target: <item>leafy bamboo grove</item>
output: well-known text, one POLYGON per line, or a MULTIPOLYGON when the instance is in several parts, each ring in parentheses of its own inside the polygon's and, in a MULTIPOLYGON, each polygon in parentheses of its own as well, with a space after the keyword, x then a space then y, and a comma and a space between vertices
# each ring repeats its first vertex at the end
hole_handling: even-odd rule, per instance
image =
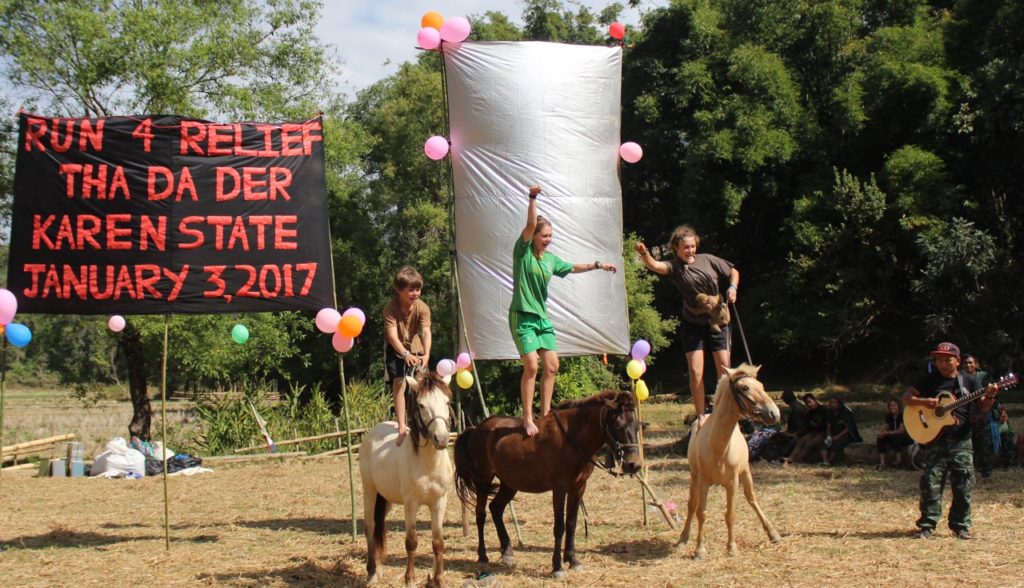
MULTIPOLYGON (((703 236, 701 248, 735 262, 744 276, 738 308, 752 355, 771 381, 810 384, 826 379, 894 384, 922 368, 926 351, 939 339, 953 339, 997 370, 1020 365, 1024 328, 1020 306, 1024 282, 1020 266, 1024 132, 1024 5, 1014 0, 671 0, 653 4, 635 0, 643 20, 626 34, 621 135, 644 145, 645 159, 621 170, 631 335, 651 340, 657 364, 652 374, 668 382, 681 383, 686 366, 672 342, 679 301, 668 285, 647 274, 630 253, 634 239, 663 244, 676 223, 691 222, 703 236)), ((446 134, 440 59, 431 51, 348 99, 334 87, 339 72, 330 47, 312 34, 322 5, 307 0, 227 1, 75 0, 57 3, 11 0, 0 7, 0 35, 9 115, 19 106, 54 116, 170 113, 226 120, 300 120, 323 111, 337 304, 367 309, 363 339, 345 358, 346 378, 375 384, 382 376, 382 306, 391 297, 390 278, 399 266, 413 264, 425 276, 424 298, 434 311, 435 358, 454 356, 456 322, 452 262, 451 189, 446 168, 422 156, 421 143, 432 134, 446 134)), ((322 390, 336 400, 340 387, 336 355, 305 314, 172 318, 169 391, 177 394, 277 382, 281 389, 322 390), (227 336, 232 324, 245 321, 253 336, 242 348, 227 336)), ((158 382, 162 317, 133 317, 120 339, 105 329, 105 317, 34 316, 26 318, 36 335, 33 344, 14 355, 11 376, 22 382, 55 381, 83 392, 122 382, 138 404, 132 432, 148 430, 147 388, 158 382)), ((519 24, 496 11, 472 15, 472 40, 533 40, 611 45, 605 30, 624 8, 616 3, 598 12, 558 0, 526 0, 519 24)), ((590 357, 564 361, 557 394, 579 395, 617 384, 624 361, 590 357)), ((490 408, 515 410, 519 369, 512 363, 484 362, 480 376, 490 408)), ((0 119, 0 205, 9 217, 13 180, 14 116, 0 119)))

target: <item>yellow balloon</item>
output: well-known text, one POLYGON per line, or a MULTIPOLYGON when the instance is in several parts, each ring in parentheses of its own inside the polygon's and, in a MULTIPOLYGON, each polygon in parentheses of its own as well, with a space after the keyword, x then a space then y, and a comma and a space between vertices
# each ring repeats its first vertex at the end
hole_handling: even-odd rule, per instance
POLYGON ((473 374, 468 370, 464 369, 459 371, 456 377, 457 384, 462 388, 468 389, 473 385, 474 381, 473 374))
POLYGON ((635 387, 635 394, 638 401, 642 402, 649 398, 649 392, 648 388, 646 384, 643 380, 637 380, 635 387))
POLYGON ((627 375, 634 380, 639 379, 643 374, 645 370, 645 366, 639 361, 634 359, 628 362, 626 368, 627 375))
POLYGON ((439 12, 433 11, 425 13, 421 19, 421 27, 429 27, 440 30, 444 22, 443 16, 439 12))

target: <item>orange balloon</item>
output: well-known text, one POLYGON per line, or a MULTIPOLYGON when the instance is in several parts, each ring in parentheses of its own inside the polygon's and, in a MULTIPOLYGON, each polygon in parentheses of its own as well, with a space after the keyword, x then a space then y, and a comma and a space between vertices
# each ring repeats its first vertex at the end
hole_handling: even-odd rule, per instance
POLYGON ((353 338, 357 337, 362 332, 363 325, 358 316, 350 314, 341 317, 338 324, 337 332, 346 337, 353 338))
POLYGON ((444 22, 444 17, 439 12, 431 11, 423 15, 421 19, 421 27, 429 27, 440 30, 444 22))

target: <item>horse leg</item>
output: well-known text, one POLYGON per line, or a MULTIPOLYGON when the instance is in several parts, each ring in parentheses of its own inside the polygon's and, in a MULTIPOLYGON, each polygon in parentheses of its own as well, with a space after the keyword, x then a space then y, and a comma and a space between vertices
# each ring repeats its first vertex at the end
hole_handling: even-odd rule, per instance
POLYGON ((689 490, 689 496, 687 506, 687 513, 685 523, 679 539, 675 545, 678 548, 687 543, 690 537, 691 523, 695 513, 699 505, 699 493, 700 477, 691 473, 691 480, 689 490))
POLYGON ((552 490, 552 495, 554 515, 554 543, 552 559, 553 568, 552 573, 553 578, 557 580, 564 578, 565 573, 562 564, 561 551, 562 541, 565 530, 565 513, 566 491, 557 487, 552 490))
POLYGON ((369 488, 364 487, 364 533, 367 545, 367 585, 371 585, 377 582, 381 577, 379 567, 385 551, 385 519, 391 505, 371 487, 369 488))
POLYGON ((433 582, 428 577, 428 586, 442 587, 443 583, 442 577, 444 573, 444 548, 443 525, 447 502, 447 495, 434 503, 430 509, 431 515, 432 546, 434 555, 433 582))
POLYGON ((491 502, 490 510, 496 529, 498 535, 502 562, 508 565, 514 565, 515 561, 510 538, 503 520, 503 514, 505 509, 514 497, 517 491, 501 483, 498 493, 491 502))
POLYGON ((566 528, 565 547, 563 553, 563 561, 568 564, 572 570, 578 571, 583 569, 583 565, 576 557, 574 540, 578 518, 580 504, 586 488, 586 481, 583 481, 579 486, 571 490, 568 494, 566 518, 566 528))
POLYGON ((707 500, 710 484, 702 482, 699 491, 699 502, 696 514, 698 527, 695 548, 694 559, 702 559, 706 552, 704 544, 704 527, 706 515, 707 500))
POLYGON ((476 519, 476 523, 478 534, 478 566, 481 572, 485 570, 484 569, 489 560, 486 553, 484 531, 486 520, 486 511, 488 496, 486 486, 477 491, 475 509, 476 519))
POLYGON ((727 531, 727 553, 730 557, 736 555, 736 546, 734 536, 734 526, 736 518, 735 507, 735 497, 738 486, 738 480, 735 476, 732 481, 725 487, 726 495, 726 502, 725 519, 727 531))
POLYGON ((748 468, 744 473, 742 478, 743 488, 746 499, 759 518, 763 527, 771 542, 776 543, 781 542, 781 537, 763 512, 758 503, 756 497, 753 484, 752 475, 748 468))
POLYGON ((416 533, 416 522, 418 505, 415 500, 407 500, 404 502, 406 534, 405 539, 405 544, 407 555, 407 566, 405 574, 405 584, 406 588, 411 588, 414 586, 415 566, 415 554, 418 544, 416 533))

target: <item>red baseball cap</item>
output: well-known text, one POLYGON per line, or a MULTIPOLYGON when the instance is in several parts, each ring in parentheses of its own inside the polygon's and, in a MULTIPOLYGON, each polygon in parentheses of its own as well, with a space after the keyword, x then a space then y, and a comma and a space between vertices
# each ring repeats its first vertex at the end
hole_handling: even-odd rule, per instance
POLYGON ((931 355, 947 355, 955 357, 958 359, 960 358, 960 350, 956 344, 949 342, 942 342, 937 345, 935 349, 931 353, 931 355))

